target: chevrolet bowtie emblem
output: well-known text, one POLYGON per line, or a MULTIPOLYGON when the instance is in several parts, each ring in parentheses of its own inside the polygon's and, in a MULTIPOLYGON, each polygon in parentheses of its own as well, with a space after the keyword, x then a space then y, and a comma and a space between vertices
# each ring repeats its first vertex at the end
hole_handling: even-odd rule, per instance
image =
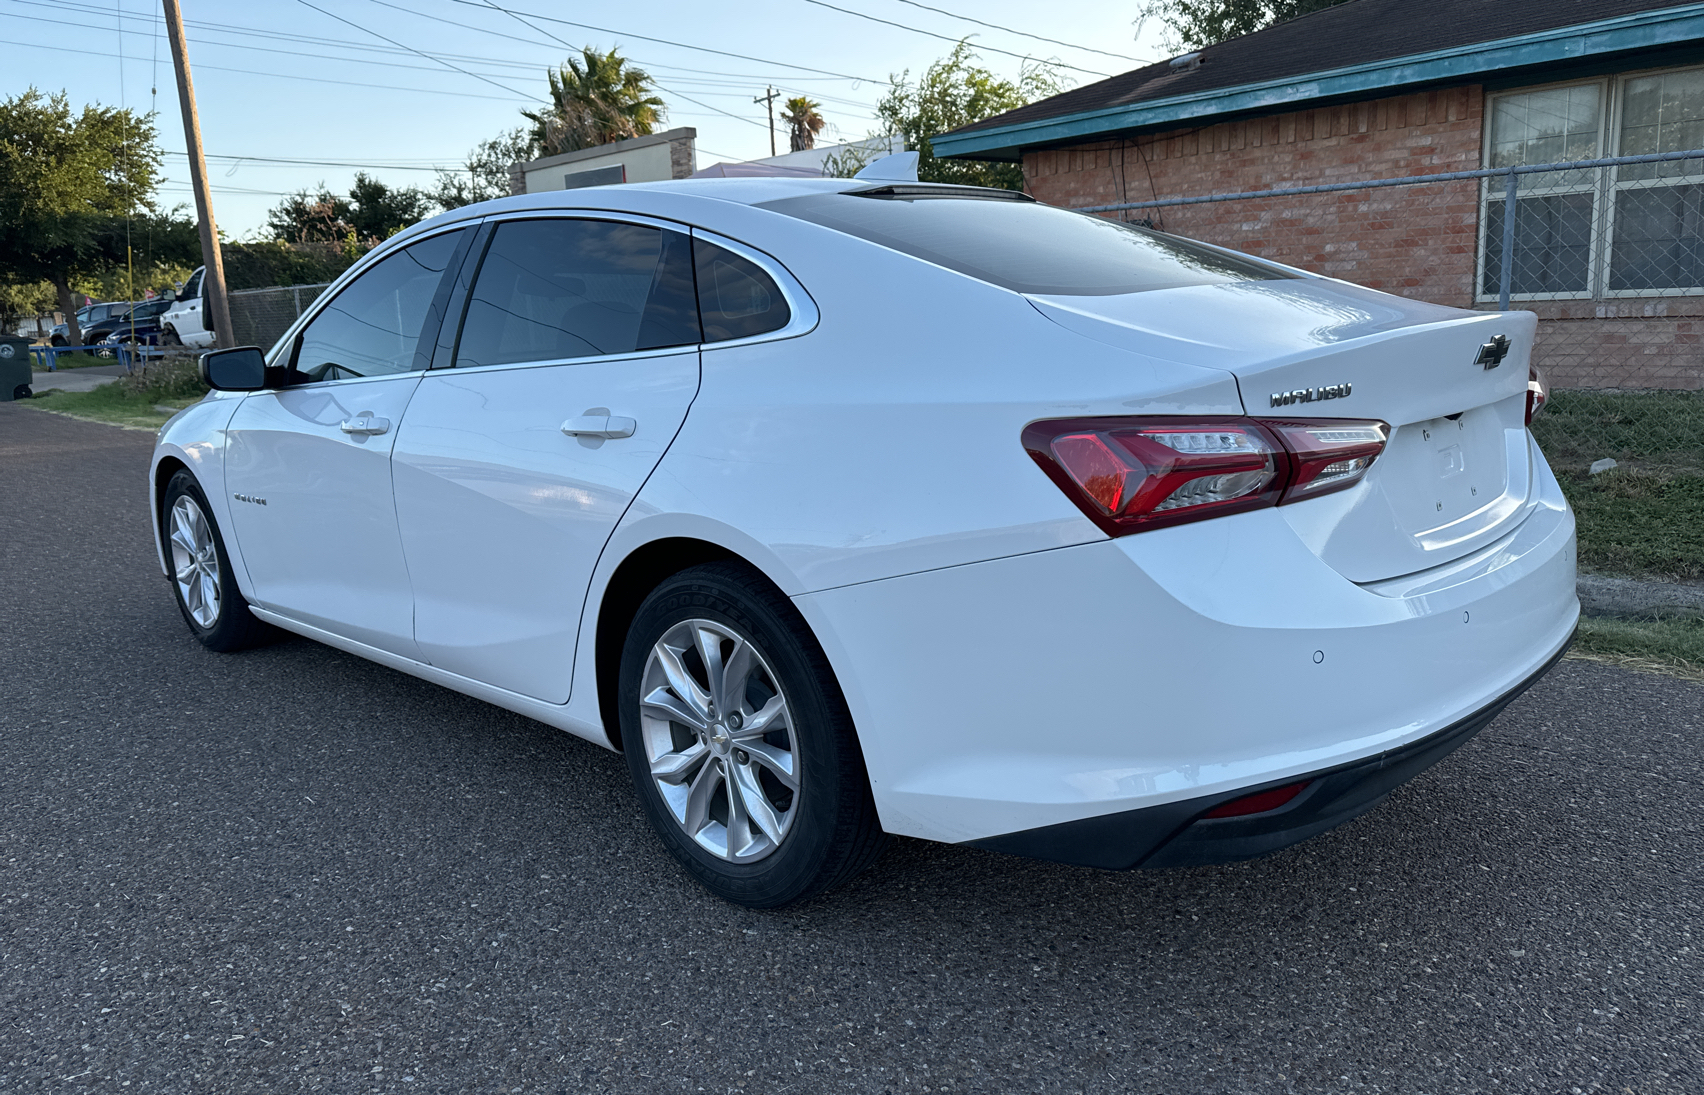
POLYGON ((1481 346, 1476 361, 1487 370, 1498 367, 1503 361, 1509 352, 1511 344, 1506 336, 1499 334, 1481 346))

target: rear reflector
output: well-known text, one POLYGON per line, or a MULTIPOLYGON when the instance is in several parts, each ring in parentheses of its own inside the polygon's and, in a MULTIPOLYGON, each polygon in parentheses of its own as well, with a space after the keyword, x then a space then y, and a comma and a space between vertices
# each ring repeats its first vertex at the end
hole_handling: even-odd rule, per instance
POLYGON ((1349 487, 1360 481, 1384 447, 1390 431, 1384 422, 1360 420, 1291 420, 1147 418, 1132 417, 1041 421, 1025 428, 1022 442, 1038 464, 1097 525, 1114 536, 1302 500, 1349 487))
POLYGON ((1291 801, 1307 787, 1310 780, 1256 793, 1231 800, 1205 813, 1202 818, 1225 818, 1246 816, 1275 810, 1291 801))

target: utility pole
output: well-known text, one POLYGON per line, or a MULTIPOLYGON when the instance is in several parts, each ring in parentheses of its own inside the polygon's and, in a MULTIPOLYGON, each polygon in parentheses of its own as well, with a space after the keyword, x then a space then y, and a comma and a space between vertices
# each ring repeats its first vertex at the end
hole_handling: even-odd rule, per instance
POLYGON ((772 87, 766 87, 767 95, 754 98, 754 103, 765 103, 768 108, 770 141, 771 145, 771 157, 777 155, 776 146, 775 127, 773 105, 780 93, 772 87))
POLYGON ((162 0, 178 87, 205 270, 203 277, 207 307, 204 320, 215 335, 216 344, 229 345, 233 335, 220 244, 215 224, 201 139, 198 115, 189 65, 181 14, 177 0, 162 0))

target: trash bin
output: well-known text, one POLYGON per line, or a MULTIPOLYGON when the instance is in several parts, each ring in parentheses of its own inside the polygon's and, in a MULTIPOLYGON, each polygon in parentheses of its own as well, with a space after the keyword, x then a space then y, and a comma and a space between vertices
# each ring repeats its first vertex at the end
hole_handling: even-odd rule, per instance
POLYGON ((32 377, 30 346, 31 340, 23 337, 0 334, 0 401, 9 401, 28 397, 32 394, 30 386, 32 377))

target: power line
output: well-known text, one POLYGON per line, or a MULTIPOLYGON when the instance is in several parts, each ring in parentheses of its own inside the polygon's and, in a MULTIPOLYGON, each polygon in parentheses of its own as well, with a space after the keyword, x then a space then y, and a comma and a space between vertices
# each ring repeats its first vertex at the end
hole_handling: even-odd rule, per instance
MULTIPOLYGON (((385 90, 400 91, 417 94, 453 95, 464 98, 474 98, 507 102, 528 102, 537 100, 524 96, 510 97, 483 95, 443 89, 422 88, 368 83, 282 73, 260 71, 252 69, 204 64, 197 64, 197 70, 222 71, 246 75, 385 90)), ((112 59, 116 54, 101 51, 77 49, 52 44, 16 41, 12 45, 112 59)))
MULTIPOLYGON (((556 35, 530 23, 518 13, 504 9, 487 0, 487 6, 510 16, 520 23, 570 49, 577 48, 556 35)), ((697 105, 724 115, 753 124, 759 124, 751 120, 691 98, 677 91, 668 92, 697 105)), ((670 90, 659 85, 660 90, 670 90)), ((374 2, 384 2, 384 0, 374 0, 374 2)))
MULTIPOLYGON (((959 43, 962 39, 940 34, 827 3, 823 0, 804 0, 804 2, 863 19, 945 41, 959 43)), ((1029 54, 1020 54, 990 46, 980 45, 976 48, 1021 59, 1072 70, 1106 78, 1109 74, 1056 61, 1044 61, 1029 54)))
POLYGON ((336 15, 305 0, 296 0, 299 3, 362 32, 430 59, 437 60, 446 67, 517 95, 524 94, 486 77, 469 71, 441 58, 433 58, 402 43, 359 25, 341 16, 336 15))
MULTIPOLYGON (((879 84, 883 81, 801 65, 705 47, 602 27, 529 12, 520 12, 527 17, 617 36, 638 39, 671 46, 789 68, 868 83, 879 84)), ((455 3, 477 7, 495 7, 484 0, 450 0, 455 3)), ((388 3, 384 6, 398 7, 388 3)), ((371 0, 376 3, 383 0, 371 0)), ((424 13, 410 12, 417 15, 424 13)))
POLYGON ((1008 33, 1074 49, 1142 64, 1151 63, 1142 59, 1067 42, 1038 35, 967 16, 960 15, 913 0, 895 0, 897 2, 957 19, 1008 33))

